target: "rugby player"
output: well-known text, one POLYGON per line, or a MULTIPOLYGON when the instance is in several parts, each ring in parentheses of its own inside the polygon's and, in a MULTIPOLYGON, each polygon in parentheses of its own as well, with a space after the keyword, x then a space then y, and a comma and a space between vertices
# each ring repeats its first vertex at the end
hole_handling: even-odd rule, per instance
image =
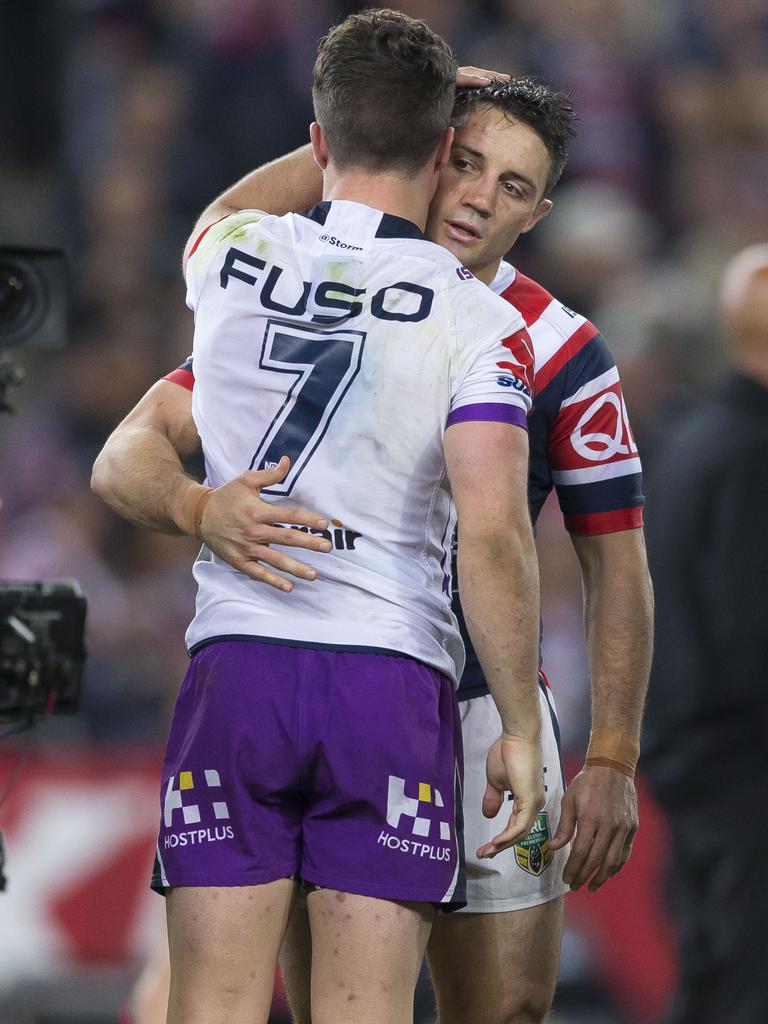
MULTIPOLYGON (((471 645, 460 691, 466 764, 464 804, 469 875, 468 907, 459 914, 441 916, 433 928, 428 951, 442 1022, 518 1023, 543 1021, 552 1001, 559 962, 564 891, 587 884, 596 890, 627 861, 638 822, 633 772, 651 649, 651 594, 643 543, 640 469, 613 360, 596 328, 502 259, 522 232, 528 231, 553 208, 549 196, 562 171, 574 120, 567 98, 540 83, 522 77, 458 93, 454 147, 431 207, 428 231, 486 283, 524 313, 535 345, 536 387, 530 423, 531 453, 529 491, 532 514, 537 516, 549 491, 555 486, 583 573, 586 627, 591 674, 593 742, 588 760, 563 797, 554 706, 549 689, 542 688, 547 801, 539 827, 511 854, 480 862, 473 853, 492 827, 473 811, 481 781, 478 752, 495 717, 471 645), (565 845, 576 833, 570 857, 565 845)), ((253 173, 230 192, 229 202, 259 205, 278 212, 317 200, 318 180, 306 151, 299 151, 253 173)), ((190 364, 168 376, 181 389, 160 381, 144 400, 143 416, 179 473, 178 459, 167 438, 183 428, 194 445, 190 389, 194 380, 190 364)), ((304 919, 295 913, 281 959, 297 1021, 303 1024, 310 1018, 306 996, 309 947, 304 919)), ((219 504, 208 528, 233 565, 245 558, 241 532, 247 509, 267 522, 272 510, 252 493, 226 507, 219 504)), ((479 86, 489 73, 465 67, 460 83, 479 86)), ((299 563, 285 563, 283 571, 300 571, 299 563)), ((279 586, 283 578, 274 572, 269 581, 279 586)))
MULTIPOLYGON (((195 313, 193 413, 205 457, 207 485, 157 483, 153 517, 199 536, 205 545, 196 564, 197 612, 186 636, 192 659, 176 704, 163 768, 161 825, 154 886, 166 893, 171 967, 169 1023, 267 1021, 276 960, 299 877, 312 888, 307 902, 313 941, 311 1016, 317 1022, 405 1022, 436 906, 463 905, 460 821, 460 731, 454 689, 463 665, 463 646, 450 608, 451 544, 457 509, 464 610, 500 715, 499 736, 489 748, 485 811, 497 814, 507 789, 515 794, 510 822, 477 853, 490 859, 528 834, 544 802, 536 664, 538 602, 535 554, 525 493, 531 349, 521 316, 421 233, 440 169, 450 151, 454 66, 448 46, 420 23, 392 11, 371 11, 349 18, 323 38, 315 67, 312 152, 323 173, 324 201, 302 215, 275 216, 214 203, 202 217, 185 252, 188 300, 195 313), (209 545, 207 508, 229 500, 236 481, 260 484, 284 510, 295 500, 327 509, 321 553, 305 545, 310 565, 288 595, 237 572, 209 545)), ((286 537, 285 514, 264 539, 301 546, 303 534, 286 537)), ((99 466, 116 455, 108 445, 94 470, 94 488, 101 491, 99 466)))

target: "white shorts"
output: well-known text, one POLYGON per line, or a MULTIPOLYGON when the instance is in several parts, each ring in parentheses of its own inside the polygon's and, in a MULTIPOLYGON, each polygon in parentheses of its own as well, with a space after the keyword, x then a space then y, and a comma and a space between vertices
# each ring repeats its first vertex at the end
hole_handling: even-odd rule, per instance
POLYGON ((464 829, 467 877, 467 906, 460 912, 493 913, 520 910, 550 901, 569 891, 562 879, 562 872, 569 853, 569 846, 557 851, 550 850, 549 841, 557 827, 564 787, 559 747, 559 732, 554 702, 550 689, 540 680, 544 774, 546 802, 534 828, 525 839, 492 859, 478 860, 475 851, 499 833, 508 821, 511 805, 507 798, 495 819, 486 819, 482 813, 482 800, 486 785, 485 763, 488 749, 501 733, 501 721, 491 695, 472 698, 460 703, 464 750, 464 829))

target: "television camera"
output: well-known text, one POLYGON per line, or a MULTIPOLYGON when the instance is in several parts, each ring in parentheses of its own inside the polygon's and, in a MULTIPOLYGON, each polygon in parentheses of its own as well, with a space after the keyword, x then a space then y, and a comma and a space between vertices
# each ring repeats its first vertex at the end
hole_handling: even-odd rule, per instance
MULTIPOLYGON (((81 674, 85 657, 84 638, 86 600, 75 580, 0 581, 0 738, 29 726, 36 717, 77 710, 81 674)), ((5 350, 15 348, 54 350, 66 346, 69 299, 65 256, 56 249, 0 248, 0 412, 12 412, 7 392, 23 381, 23 371, 12 363, 5 350)), ((3 483, 0 479, 0 502, 3 483)))

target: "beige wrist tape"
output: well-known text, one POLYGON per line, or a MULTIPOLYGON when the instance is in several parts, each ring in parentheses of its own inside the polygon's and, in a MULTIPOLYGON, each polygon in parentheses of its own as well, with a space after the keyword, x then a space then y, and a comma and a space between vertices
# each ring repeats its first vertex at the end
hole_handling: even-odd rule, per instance
POLYGON ((590 740, 585 760, 585 766, 598 766, 609 767, 633 778, 634 776, 640 750, 639 743, 635 738, 617 730, 601 729, 593 729, 590 735, 590 740))
POLYGON ((200 485, 189 489, 179 503, 179 509, 175 516, 177 524, 184 533, 194 535, 202 541, 200 534, 200 525, 205 506, 213 490, 210 486, 199 489, 200 485))
POLYGON ((201 524, 204 511, 208 501, 213 493, 214 489, 210 487, 200 493, 195 505, 193 515, 193 527, 194 533, 200 542, 204 544, 204 539, 201 532, 201 524))

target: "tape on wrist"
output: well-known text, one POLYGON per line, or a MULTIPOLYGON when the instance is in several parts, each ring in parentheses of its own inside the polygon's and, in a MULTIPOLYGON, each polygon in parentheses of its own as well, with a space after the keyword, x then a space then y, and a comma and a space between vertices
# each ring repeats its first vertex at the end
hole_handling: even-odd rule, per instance
POLYGON ((202 491, 198 497, 194 508, 192 521, 194 534, 201 543, 205 543, 201 530, 202 519, 206 505, 212 494, 214 489, 209 487, 202 491))
POLYGON ((597 729, 592 730, 585 760, 585 766, 596 766, 609 767, 630 777, 634 777, 640 750, 638 741, 633 737, 617 730, 597 729))

